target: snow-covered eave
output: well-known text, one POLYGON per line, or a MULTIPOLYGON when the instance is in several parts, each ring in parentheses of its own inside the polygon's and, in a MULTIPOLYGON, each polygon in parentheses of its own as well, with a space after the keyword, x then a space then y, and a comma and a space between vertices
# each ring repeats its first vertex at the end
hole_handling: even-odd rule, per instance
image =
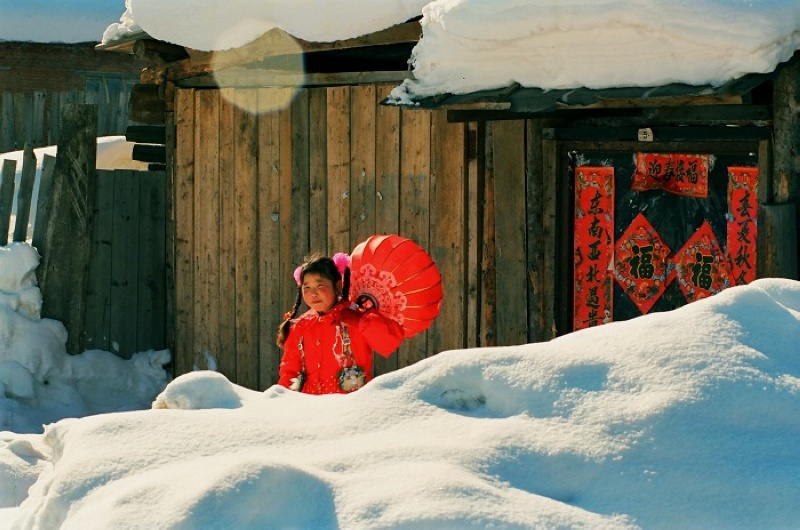
POLYGON ((136 42, 147 39, 153 39, 145 31, 140 29, 126 34, 117 38, 112 41, 99 43, 96 45, 96 49, 105 51, 109 51, 132 54, 136 42))
POLYGON ((515 85, 494 89, 461 94, 444 93, 431 95, 429 88, 423 96, 415 94, 415 81, 411 80, 398 87, 382 103, 406 108, 464 110, 506 111, 513 113, 546 114, 565 109, 615 108, 667 106, 699 104, 709 105, 746 104, 746 95, 758 86, 774 77, 774 73, 764 74, 748 74, 719 86, 703 85, 671 84, 653 87, 630 87, 551 89, 515 85))

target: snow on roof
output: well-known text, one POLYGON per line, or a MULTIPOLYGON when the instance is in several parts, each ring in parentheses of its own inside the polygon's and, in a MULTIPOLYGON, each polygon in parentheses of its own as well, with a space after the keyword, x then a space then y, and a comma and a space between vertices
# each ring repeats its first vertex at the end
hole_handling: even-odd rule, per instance
MULTIPOLYGON (((648 87, 679 83, 690 85, 720 85, 747 74, 771 72, 800 48, 800 10, 798 0, 572 0, 410 0, 381 3, 370 0, 345 0, 334 2, 268 0, 257 4, 244 0, 232 0, 223 4, 210 0, 187 0, 165 3, 158 0, 128 0, 128 15, 152 37, 201 50, 219 50, 244 45, 276 26, 301 39, 322 42, 356 37, 401 23, 421 14, 422 37, 412 54, 414 80, 408 80, 392 94, 399 101, 446 93, 462 94, 514 85, 547 89, 629 87, 648 87)), ((112 40, 124 24, 109 28, 103 40, 112 40)))
POLYGON ((414 78, 395 91, 397 100, 412 99, 439 94, 462 94, 514 85, 550 89, 660 86, 675 83, 691 85, 720 85, 748 74, 770 72, 800 49, 800 4, 799 0, 516 0, 395 0, 387 3, 370 0, 340 0, 336 2, 267 0, 255 3, 248 0, 170 0, 126 0, 123 8, 121 0, 44 0, 33 2, 0 0, 0 39, 74 42, 101 38, 104 44, 143 32, 157 39, 208 52, 242 46, 276 26, 302 40, 324 42, 357 37, 421 16, 422 37, 411 56, 414 78))

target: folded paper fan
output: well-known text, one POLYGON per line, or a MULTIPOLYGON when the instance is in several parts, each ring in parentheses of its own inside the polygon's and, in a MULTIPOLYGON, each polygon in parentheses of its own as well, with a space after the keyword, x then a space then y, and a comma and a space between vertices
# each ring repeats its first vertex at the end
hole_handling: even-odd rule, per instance
POLYGON ((398 322, 404 331, 407 339, 427 329, 438 315, 443 294, 441 275, 429 254, 412 240, 394 234, 372 236, 356 246, 351 255, 351 274, 350 297, 364 306, 373 306, 384 315, 398 322))

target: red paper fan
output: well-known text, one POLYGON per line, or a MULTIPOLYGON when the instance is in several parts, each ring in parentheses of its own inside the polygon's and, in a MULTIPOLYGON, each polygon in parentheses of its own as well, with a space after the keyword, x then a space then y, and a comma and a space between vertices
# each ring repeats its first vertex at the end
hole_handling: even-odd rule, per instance
POLYGON ((351 255, 351 276, 350 295, 351 299, 365 301, 373 305, 382 313, 400 324, 407 339, 427 329, 439 313, 443 292, 440 274, 434 262, 427 252, 413 241, 394 234, 372 236, 355 247, 351 255))

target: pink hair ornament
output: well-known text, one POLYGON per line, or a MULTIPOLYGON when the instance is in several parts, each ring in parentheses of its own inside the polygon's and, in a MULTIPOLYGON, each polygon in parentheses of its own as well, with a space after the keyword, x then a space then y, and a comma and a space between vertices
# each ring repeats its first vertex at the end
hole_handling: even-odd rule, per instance
POLYGON ((345 253, 340 252, 333 255, 332 259, 338 270, 340 274, 344 277, 345 272, 348 267, 350 267, 351 259, 349 255, 345 253))
MULTIPOLYGON (((344 276, 346 269, 351 265, 351 259, 349 255, 345 253, 337 253, 333 255, 332 260, 340 274, 344 276)), ((301 265, 296 268, 293 273, 293 276, 298 286, 301 286, 302 280, 303 266, 301 265)))

